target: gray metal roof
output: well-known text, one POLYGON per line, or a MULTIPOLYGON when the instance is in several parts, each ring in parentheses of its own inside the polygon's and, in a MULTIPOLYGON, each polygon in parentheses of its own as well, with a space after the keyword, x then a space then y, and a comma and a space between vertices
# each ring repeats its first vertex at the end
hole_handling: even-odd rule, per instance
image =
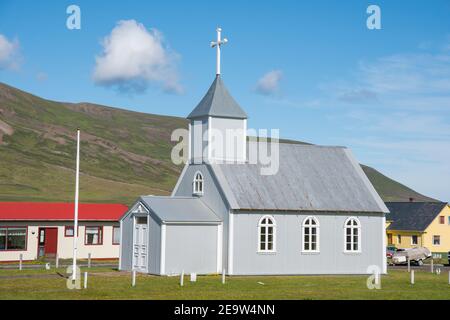
POLYGON ((424 231, 436 217, 444 208, 447 203, 443 202, 386 202, 386 205, 390 211, 390 213, 386 215, 386 219, 392 221, 387 230, 419 231, 424 231))
POLYGON ((273 210, 331 211, 360 212, 388 212, 388 210, 359 165, 349 150, 343 147, 329 147, 310 145, 287 144, 279 143, 279 171, 274 175, 260 175, 261 164, 234 164, 228 163, 210 164, 222 188, 232 209, 273 210))
POLYGON ((140 201, 163 222, 185 222, 220 223, 221 221, 219 217, 207 206, 199 198, 189 197, 174 197, 152 196, 141 196, 140 201))
POLYGON ((216 76, 214 81, 204 97, 192 112, 188 115, 187 119, 201 118, 199 117, 211 116, 241 119, 246 119, 247 115, 229 93, 224 84, 220 76, 216 76))

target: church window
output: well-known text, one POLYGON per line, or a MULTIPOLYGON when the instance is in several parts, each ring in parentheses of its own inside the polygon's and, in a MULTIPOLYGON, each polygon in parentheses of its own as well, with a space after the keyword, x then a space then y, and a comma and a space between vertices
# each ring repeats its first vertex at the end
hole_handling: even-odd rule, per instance
POLYGON ((270 216, 265 216, 260 219, 258 227, 259 231, 259 243, 258 252, 276 252, 275 246, 276 234, 276 226, 275 219, 270 216))
POLYGON ((354 217, 352 217, 347 219, 344 225, 345 233, 345 252, 360 252, 361 250, 361 228, 360 223, 358 219, 354 217))
POLYGON ((304 221, 302 226, 303 232, 303 247, 302 251, 305 252, 319 252, 319 224, 318 220, 314 217, 307 217, 304 221))
POLYGON ((203 176, 201 172, 197 172, 194 177, 193 186, 193 194, 199 195, 203 194, 204 188, 203 183, 204 185, 204 181, 203 176))

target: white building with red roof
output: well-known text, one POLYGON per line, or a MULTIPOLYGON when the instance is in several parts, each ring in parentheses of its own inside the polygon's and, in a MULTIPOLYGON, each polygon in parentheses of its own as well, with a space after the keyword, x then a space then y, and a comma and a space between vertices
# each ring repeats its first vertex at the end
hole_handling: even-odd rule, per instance
MULTIPOLYGON (((53 257, 57 255, 61 259, 68 259, 72 258, 74 230, 74 203, 45 203, 23 202, 0 202, 0 262, 19 260, 21 254, 24 261, 37 259, 41 257, 53 257)), ((120 232, 119 219, 128 209, 124 204, 79 204, 78 250, 77 256, 81 259, 86 259, 90 253, 92 259, 115 259, 119 257, 120 232)))

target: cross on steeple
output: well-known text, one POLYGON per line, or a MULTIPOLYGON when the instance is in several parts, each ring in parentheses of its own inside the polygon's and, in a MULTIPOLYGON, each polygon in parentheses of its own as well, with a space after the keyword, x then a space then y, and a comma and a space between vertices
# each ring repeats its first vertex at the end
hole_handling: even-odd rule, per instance
POLYGON ((216 73, 217 76, 220 75, 221 71, 220 60, 220 49, 221 45, 225 44, 228 42, 227 38, 221 39, 221 33, 222 29, 219 27, 216 29, 217 33, 217 41, 215 42, 211 42, 210 44, 212 48, 216 47, 217 60, 216 73))

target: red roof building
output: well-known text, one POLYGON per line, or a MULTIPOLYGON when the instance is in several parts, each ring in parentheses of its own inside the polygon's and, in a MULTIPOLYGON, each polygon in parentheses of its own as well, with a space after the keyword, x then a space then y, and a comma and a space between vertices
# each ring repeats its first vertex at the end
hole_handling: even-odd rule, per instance
MULTIPOLYGON (((72 255, 75 232, 74 227, 74 203, 30 202, 0 202, 0 261, 18 261, 21 257, 24 261, 37 259, 43 257, 58 257, 64 259, 71 259, 72 255)), ((128 206, 121 204, 91 204, 81 203, 78 209, 78 239, 77 243, 78 259, 86 259, 89 255, 93 259, 118 259, 121 235, 119 219, 127 212, 128 206)))
MULTIPOLYGON (((0 202, 0 221, 66 221, 74 219, 74 203, 60 203, 28 202, 0 202)), ((79 221, 119 221, 120 217, 128 210, 128 207, 122 204, 87 204, 83 203, 79 205, 79 221)))

